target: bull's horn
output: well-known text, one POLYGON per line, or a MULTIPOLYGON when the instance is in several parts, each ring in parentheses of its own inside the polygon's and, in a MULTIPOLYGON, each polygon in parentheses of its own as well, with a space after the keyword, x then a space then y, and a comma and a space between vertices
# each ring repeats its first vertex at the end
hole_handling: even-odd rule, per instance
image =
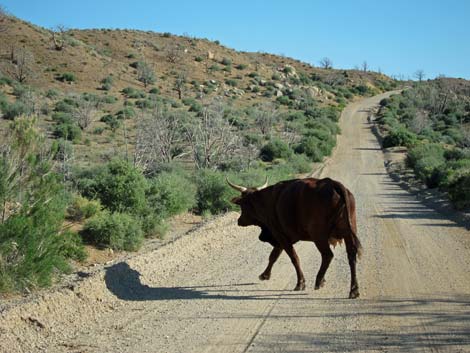
POLYGON ((248 189, 245 187, 234 184, 228 180, 228 177, 226 177, 226 180, 229 185, 236 190, 242 192, 244 192, 248 189))
POLYGON ((267 187, 268 185, 268 178, 266 175, 266 178, 265 183, 261 186, 254 188, 258 191, 259 191, 267 187))

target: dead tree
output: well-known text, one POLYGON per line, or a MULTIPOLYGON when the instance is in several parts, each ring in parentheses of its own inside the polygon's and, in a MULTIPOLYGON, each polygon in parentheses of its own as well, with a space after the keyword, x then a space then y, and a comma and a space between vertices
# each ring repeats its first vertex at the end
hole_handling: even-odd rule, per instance
POLYGON ((57 26, 51 29, 51 34, 54 47, 54 49, 58 51, 62 51, 65 48, 66 44, 66 28, 62 25, 57 25, 57 26))
POLYGON ((224 117, 224 106, 220 103, 213 103, 204 107, 202 114, 200 116, 194 117, 192 122, 185 128, 186 138, 190 146, 196 168, 200 169, 207 168, 216 168, 224 162, 232 160, 236 153, 240 148, 242 144, 238 136, 235 132, 232 126, 224 117))
POLYGON ((174 86, 174 90, 178 93, 178 97, 181 101, 185 87, 186 81, 186 77, 187 77, 186 73, 182 71, 183 72, 180 72, 176 78, 174 86))
POLYGON ((255 109, 253 113, 255 120, 255 124, 263 135, 268 135, 271 131, 278 118, 278 114, 276 108, 272 104, 266 103, 255 109))
POLYGON ((420 70, 422 69, 418 70, 414 73, 414 77, 421 83, 425 76, 424 70, 420 70))
POLYGON ((15 49, 17 50, 12 49, 12 54, 13 58, 12 63, 10 70, 10 73, 13 78, 19 82, 22 83, 32 76, 34 72, 33 68, 34 60, 33 54, 24 48, 15 49))
POLYGON ((175 159, 180 158, 186 154, 184 146, 184 134, 182 126, 186 120, 186 112, 180 111, 171 111, 162 105, 158 105, 152 110, 141 115, 138 121, 134 159, 134 164, 138 165, 144 170, 148 170, 161 163, 169 163, 175 159))
POLYGON ((363 63, 361 65, 361 69, 363 72, 367 72, 369 69, 369 67, 367 61, 363 61, 363 63))
POLYGON ((137 70, 137 79, 141 82, 143 83, 145 88, 150 84, 153 84, 156 80, 155 72, 154 71, 153 67, 148 63, 144 61, 138 63, 137 70))
POLYGON ((332 69, 333 65, 333 63, 331 59, 327 57, 323 57, 325 58, 321 59, 319 63, 322 68, 327 69, 332 69))
POLYGON ((77 99, 77 106, 73 109, 72 114, 73 118, 77 123, 81 130, 85 130, 94 120, 98 107, 98 102, 91 98, 81 97, 77 99))
POLYGON ((182 47, 179 45, 174 44, 176 45, 171 45, 167 48, 166 53, 166 57, 168 62, 173 64, 180 63, 182 60, 184 55, 184 51, 182 47))

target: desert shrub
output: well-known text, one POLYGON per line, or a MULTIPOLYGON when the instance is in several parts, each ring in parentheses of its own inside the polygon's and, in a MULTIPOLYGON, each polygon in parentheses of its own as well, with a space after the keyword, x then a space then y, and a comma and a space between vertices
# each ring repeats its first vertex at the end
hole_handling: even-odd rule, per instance
POLYGON ((260 158, 264 161, 268 161, 268 162, 272 161, 277 158, 288 159, 292 156, 293 152, 291 148, 288 145, 288 144, 281 140, 276 138, 273 138, 266 144, 261 148, 260 153, 260 158))
POLYGON ((448 187, 448 191, 450 199, 455 207, 458 209, 464 209, 470 207, 470 174, 468 171, 466 174, 462 175, 452 182, 448 187))
POLYGON ((104 211, 89 219, 85 224, 81 233, 84 239, 91 243, 103 246, 107 246, 113 249, 119 250, 135 251, 139 249, 143 241, 144 237, 140 222, 129 214, 116 212, 109 213, 111 212, 104 211))
POLYGON ((408 166, 412 167, 417 177, 424 182, 429 188, 437 187, 443 180, 445 175, 443 168, 446 161, 444 155, 445 150, 440 144, 421 144, 410 150, 408 153, 406 162, 408 166))
POLYGON ((195 56, 195 61, 198 62, 202 62, 204 60, 203 57, 199 56, 197 56, 196 58, 195 56))
POLYGON ((143 91, 136 89, 132 87, 127 87, 123 89, 122 92, 124 94, 129 98, 135 99, 144 98, 146 97, 145 93, 143 91))
POLYGON ((124 108, 120 110, 115 114, 118 119, 129 119, 133 117, 135 117, 136 114, 134 109, 131 107, 124 107, 124 108))
POLYGON ((62 100, 57 102, 55 105, 54 111, 59 112, 72 113, 75 107, 77 107, 77 102, 72 98, 65 98, 62 100))
POLYGON ((196 198, 196 190, 195 185, 189 182, 188 179, 179 173, 175 172, 162 172, 150 181, 148 190, 146 192, 148 203, 155 213, 164 217, 168 217, 190 210, 195 206, 196 198))
POLYGON ((77 261, 82 262, 86 259, 88 255, 83 245, 82 237, 77 233, 70 231, 66 231, 60 234, 61 240, 60 248, 60 252, 64 257, 68 259, 72 259, 77 261))
POLYGON ((70 113, 66 113, 61 111, 60 112, 56 112, 52 113, 51 118, 54 122, 58 124, 65 123, 73 123, 72 115, 70 113))
POLYGON ((383 147, 386 148, 396 146, 412 146, 417 142, 417 138, 415 134, 408 130, 403 125, 398 125, 390 130, 387 136, 383 140, 383 147))
POLYGON ((88 218, 92 217, 98 213, 102 210, 102 204, 97 200, 90 200, 86 198, 79 195, 75 195, 67 209, 67 218, 74 221, 81 221, 88 218))
POLYGON ((229 201, 234 197, 235 193, 233 191, 227 184, 222 173, 210 170, 200 170, 196 176, 196 185, 197 189, 196 196, 196 209, 199 214, 209 213, 214 214, 218 214, 235 209, 233 204, 229 201))
POLYGON ((417 162, 422 159, 429 156, 435 157, 437 159, 444 161, 445 149, 440 144, 434 143, 423 143, 414 147, 408 151, 407 155, 406 162, 409 167, 414 168, 417 162))
MULTIPOLYGON (((27 198, 22 200, 22 204, 20 210, 9 217, 0 224, 0 292, 31 290, 38 287, 43 287, 51 284, 55 275, 62 272, 67 272, 71 269, 67 262, 67 253, 63 251, 64 240, 60 233, 64 217, 66 202, 63 189, 57 177, 53 174, 44 175, 46 165, 38 164, 28 177, 32 183, 28 188, 27 198)), ((2 193, 2 185, 6 185, 0 171, 0 200, 2 205, 6 195, 2 193)), ((13 191, 9 188, 8 193, 13 191)))
POLYGON ((247 68, 248 66, 245 64, 238 64, 236 67, 236 69, 241 70, 243 70, 247 68))
POLYGON ((311 161, 317 162, 321 162, 324 156, 321 146, 322 141, 315 136, 304 136, 301 140, 299 144, 295 148, 295 152, 298 154, 304 154, 309 157, 311 161))
POLYGON ((287 96, 281 96, 276 98, 276 101, 281 104, 284 105, 288 106, 291 105, 291 101, 289 97, 287 96))
POLYGON ((226 78, 225 83, 230 86, 235 87, 237 86, 237 81, 233 79, 227 79, 226 78))
POLYGON ((81 137, 81 129, 74 123, 70 123, 64 122, 66 123, 61 123, 56 125, 54 128, 54 135, 58 138, 62 138, 66 140, 72 141, 76 141, 80 139, 81 137))
POLYGON ((21 101, 17 101, 13 103, 10 104, 5 101, 2 108, 3 116, 3 118, 8 120, 12 120, 21 115, 27 115, 31 113, 31 109, 21 101))
POLYGON ((294 173, 306 173, 311 171, 312 169, 312 165, 309 159, 306 155, 302 154, 293 154, 288 161, 288 164, 292 169, 294 173))
POLYGON ((118 100, 119 99, 114 96, 110 95, 105 95, 101 97, 100 97, 99 101, 105 104, 113 104, 117 102, 118 100))
POLYGON ((221 71, 219 70, 221 70, 220 66, 216 65, 218 64, 214 64, 212 65, 207 69, 211 72, 221 71))
POLYGON ((57 80, 61 81, 62 82, 69 82, 67 83, 75 82, 76 80, 76 76, 72 73, 62 73, 62 74, 57 76, 57 80))
POLYGON ((232 60, 230 58, 224 57, 221 62, 221 64, 226 65, 232 65, 232 60))
POLYGON ((150 89, 149 92, 151 94, 159 94, 160 92, 160 90, 158 88, 154 87, 150 89))
POLYGON ((105 130, 104 127, 97 127, 91 132, 95 135, 101 135, 104 131, 105 130))
POLYGON ((45 96, 50 99, 55 98, 59 96, 59 92, 57 90, 53 89, 49 89, 45 92, 45 96))
POLYGON ((112 76, 108 76, 104 78, 103 78, 100 83, 102 84, 101 89, 108 91, 111 90, 112 86, 114 82, 114 80, 112 76))
POLYGON ((100 200, 104 207, 112 211, 121 212, 126 212, 134 214, 139 214, 146 206, 145 192, 147 187, 147 182, 141 172, 129 163, 122 160, 113 160, 107 164, 105 168, 96 176, 96 181, 93 192, 100 200))
POLYGON ((109 114, 105 115, 99 120, 102 122, 103 122, 113 131, 114 131, 121 126, 121 122, 116 116, 109 114))

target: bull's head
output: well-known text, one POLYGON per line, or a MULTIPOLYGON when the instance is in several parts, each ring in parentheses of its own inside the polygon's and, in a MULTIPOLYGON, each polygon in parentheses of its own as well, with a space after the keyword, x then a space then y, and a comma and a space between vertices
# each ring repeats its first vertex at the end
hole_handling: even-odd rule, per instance
POLYGON ((226 178, 227 183, 233 188, 241 193, 241 195, 232 199, 231 202, 240 206, 241 210, 241 214, 238 220, 238 226, 261 225, 258 219, 253 197, 256 192, 260 191, 268 186, 268 177, 262 186, 256 187, 246 187, 235 184, 231 182, 226 178))

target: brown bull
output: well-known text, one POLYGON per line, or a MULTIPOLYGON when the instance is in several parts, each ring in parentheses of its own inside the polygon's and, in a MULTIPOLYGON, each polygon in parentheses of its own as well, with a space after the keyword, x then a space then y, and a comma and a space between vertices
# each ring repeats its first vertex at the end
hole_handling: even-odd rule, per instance
POLYGON ((241 207, 241 215, 238 220, 238 226, 248 226, 255 225, 261 227, 260 240, 270 243, 273 247, 267 268, 260 276, 260 280, 269 280, 271 273, 271 269, 283 250, 288 254, 295 268, 297 276, 297 284, 294 290, 305 290, 305 279, 296 253, 293 246, 298 241, 312 241, 321 253, 322 262, 315 281, 315 290, 320 288, 325 284, 324 276, 334 255, 329 246, 344 240, 346 247, 351 273, 351 284, 349 298, 355 298, 359 297, 359 289, 356 277, 356 256, 359 256, 362 248, 357 233, 354 196, 341 183, 328 178, 322 179, 306 178, 283 181, 271 186, 267 187, 267 182, 262 187, 254 188, 248 188, 234 184, 227 180, 230 186, 242 193, 231 201, 241 207))

